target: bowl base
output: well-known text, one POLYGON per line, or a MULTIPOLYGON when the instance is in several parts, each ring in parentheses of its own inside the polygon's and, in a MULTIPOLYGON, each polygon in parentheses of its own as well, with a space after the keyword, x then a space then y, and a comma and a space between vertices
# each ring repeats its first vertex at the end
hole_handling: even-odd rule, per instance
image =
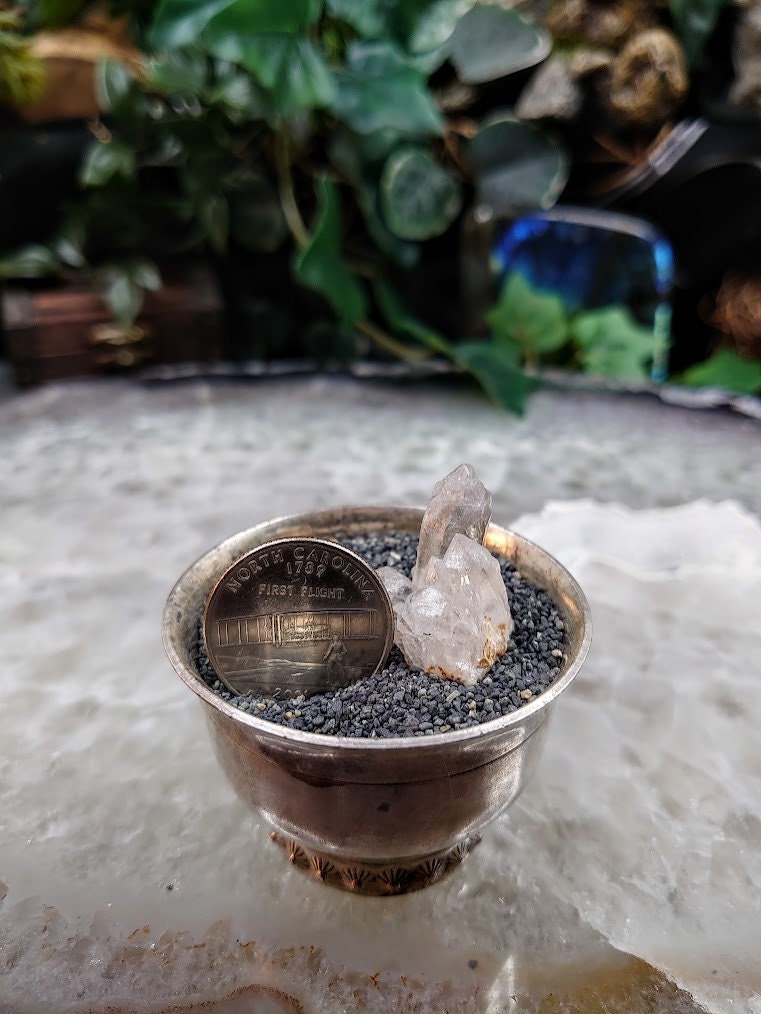
POLYGON ((323 883, 349 892, 370 896, 388 896, 404 894, 424 888, 438 882, 459 866, 463 859, 481 840, 479 835, 468 836, 452 847, 415 859, 394 864, 372 863, 361 860, 339 860, 335 857, 310 848, 293 839, 274 831, 270 835, 272 841, 284 850, 290 862, 323 883))

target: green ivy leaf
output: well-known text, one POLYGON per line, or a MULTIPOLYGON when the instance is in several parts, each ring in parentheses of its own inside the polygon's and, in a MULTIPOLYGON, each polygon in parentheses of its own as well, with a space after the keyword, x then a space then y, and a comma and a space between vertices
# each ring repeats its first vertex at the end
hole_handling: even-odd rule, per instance
POLYGON ((492 209, 495 214, 510 216, 529 208, 549 208, 555 203, 567 181, 569 170, 569 161, 564 151, 545 133, 512 117, 504 115, 486 122, 470 141, 468 150, 475 174, 478 201, 492 209))
POLYGON ((456 344, 449 342, 409 311, 392 285, 385 278, 376 278, 373 289, 377 306, 392 331, 399 335, 405 335, 434 352, 451 359, 477 381, 495 404, 519 415, 523 414, 528 395, 539 385, 537 381, 526 375, 521 367, 521 357, 516 346, 498 345, 493 342, 464 342, 456 344))
POLYGON ((118 141, 112 140, 107 142, 95 141, 86 152, 80 172, 79 182, 84 187, 100 187, 108 183, 115 178, 131 179, 135 176, 136 166, 135 152, 125 144, 118 141))
POLYGON ((129 271, 122 267, 111 267, 100 272, 97 279, 102 296, 115 321, 124 327, 131 327, 139 315, 143 301, 143 290, 130 275, 129 271))
POLYGON ((378 307, 390 329, 397 334, 407 335, 431 350, 451 358, 455 357, 454 347, 432 328, 415 318, 404 305, 397 292, 385 278, 377 277, 374 286, 374 293, 378 307))
POLYGON ((391 232, 402 239, 419 241, 439 235, 445 231, 458 215, 461 205, 461 195, 458 181, 448 172, 424 149, 408 148, 396 152, 388 159, 382 171, 380 183, 380 205, 385 223, 391 232))
POLYGON ((360 154, 365 165, 374 166, 384 163, 391 153, 402 144, 408 142, 404 135, 397 130, 390 128, 381 128, 366 134, 354 134, 360 154))
POLYGON ((580 312, 571 322, 571 337, 577 346, 584 370, 591 374, 629 381, 648 380, 650 363, 663 351, 663 339, 653 331, 637 323, 626 308, 618 306, 580 312))
POLYGON ((270 94, 273 110, 277 115, 286 116, 308 109, 328 106, 334 99, 336 86, 333 74, 318 48, 308 39, 287 34, 257 35, 208 36, 204 43, 206 49, 218 58, 243 65, 270 94))
POLYGON ((235 123, 256 120, 268 120, 272 113, 272 107, 267 101, 265 91, 252 80, 250 74, 233 66, 230 71, 220 76, 216 83, 207 90, 205 98, 210 105, 218 104, 223 107, 226 114, 235 123))
POLYGON ((417 244, 400 239, 388 230, 381 217, 378 207, 378 192, 374 184, 363 182, 357 186, 356 192, 357 200, 370 236, 380 250, 384 253, 394 262, 402 267, 409 268, 416 263, 420 255, 420 248, 417 244))
POLYGON ((0 279, 29 279, 45 277, 55 274, 59 271, 61 266, 58 258, 52 250, 40 244, 30 244, 21 248, 5 258, 0 259, 0 279))
POLYGON ((118 61, 106 59, 97 64, 95 74, 95 83, 96 99, 100 109, 107 112, 118 110, 129 99, 136 84, 134 76, 128 68, 118 61))
POLYGON ((208 78, 208 68, 206 58, 198 52, 178 51, 171 51, 149 61, 146 86, 149 90, 169 96, 197 97, 206 85, 208 78))
POLYGON ((77 269, 85 267, 86 261, 83 251, 82 246, 77 244, 69 236, 58 236, 54 241, 52 245, 55 252, 62 263, 67 266, 77 269))
POLYGON ((86 268, 87 261, 85 253, 87 241, 86 212, 81 204, 69 210, 66 214, 50 246, 63 265, 76 269, 86 268))
POLYGON ((453 355, 457 363, 475 378, 486 393, 496 404, 518 415, 523 414, 527 397, 538 385, 537 381, 526 375, 520 367, 518 349, 489 342, 468 342, 452 346, 453 355))
POLYGON ((318 217, 308 245, 297 255, 293 265, 296 278, 305 286, 319 293, 331 304, 344 328, 348 329, 366 313, 366 298, 363 289, 343 259, 341 253, 341 207, 339 191, 335 185, 323 176, 317 179, 317 189, 319 206, 318 217))
POLYGON ((433 50, 420 53, 409 54, 408 59, 409 64, 428 78, 443 65, 449 56, 449 43, 445 44, 433 50))
POLYGON ((682 383, 697 387, 714 387, 741 394, 761 394, 761 362, 744 359, 728 348, 719 348, 707 360, 688 369, 679 379, 682 383))
POLYGON ((518 272, 511 272, 503 286, 496 306, 487 314, 486 318, 498 343, 515 343, 522 349, 524 357, 530 362, 559 349, 565 344, 569 336, 568 321, 564 304, 558 296, 536 290, 518 272))
POLYGON ((322 10, 322 0, 209 0, 200 3, 195 0, 161 0, 156 10, 148 35, 150 46, 155 49, 175 49, 185 46, 193 46, 213 36, 218 39, 228 36, 234 37, 249 36, 262 33, 302 33, 317 21, 322 10))
POLYGON ((442 132, 442 120, 435 103, 427 90, 425 74, 411 65, 400 51, 388 42, 357 42, 348 46, 346 68, 336 75, 337 89, 331 110, 359 134, 367 134, 381 130, 391 130, 407 136, 422 136, 437 135, 442 132))
POLYGON ((451 39, 459 22, 474 6, 476 0, 436 0, 424 8, 417 19, 408 37, 407 46, 411 53, 425 53, 440 49, 451 39))
POLYGON ((390 151, 399 146, 400 137, 396 131, 378 131, 368 135, 357 135, 347 127, 340 127, 333 132, 328 151, 330 162, 344 179, 351 183, 369 235, 378 249, 395 263, 406 268, 412 267, 420 257, 420 246, 416 243, 401 239, 388 229, 383 219, 379 204, 379 193, 376 181, 379 172, 390 151))
POLYGON ((153 292, 157 291, 161 288, 162 282, 158 268, 152 261, 145 259, 139 259, 129 263, 126 268, 127 274, 134 283, 144 290, 153 292))
POLYGON ((351 26, 358 34, 367 39, 383 38, 391 34, 393 29, 395 10, 398 0, 327 0, 326 5, 327 9, 331 15, 351 26))
POLYGON ((450 57, 461 81, 470 84, 488 82, 536 65, 549 55, 552 43, 547 32, 525 19, 514 10, 496 4, 478 3, 458 21, 450 42, 450 57))
POLYGON ((726 0, 669 0, 669 10, 679 39, 691 69, 700 64, 705 46, 715 27, 721 10, 725 5, 726 0))
POLYGON ((184 46, 193 46, 220 59, 244 66, 264 88, 271 93, 273 112, 281 117, 307 109, 329 105, 334 93, 333 77, 322 53, 304 33, 321 15, 323 0, 290 0, 286 3, 276 0, 212 0, 199 4, 192 0, 163 0, 157 11, 149 35, 151 44, 158 49, 174 49, 184 46))
POLYGON ((374 292, 378 308, 390 329, 396 333, 406 335, 433 351, 450 359, 474 378, 491 399, 500 406, 518 414, 522 414, 527 396, 538 386, 537 382, 525 374, 521 368, 519 352, 516 346, 499 345, 493 342, 474 342, 452 343, 447 341, 437 332, 413 316, 403 304, 398 294, 385 278, 375 279, 374 292))

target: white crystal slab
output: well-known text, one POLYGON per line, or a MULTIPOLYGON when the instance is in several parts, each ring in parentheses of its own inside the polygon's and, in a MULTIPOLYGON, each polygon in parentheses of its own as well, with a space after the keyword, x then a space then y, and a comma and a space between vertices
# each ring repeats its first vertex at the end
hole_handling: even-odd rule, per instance
POLYGON ((605 562, 643 576, 687 574, 703 570, 755 572, 761 567, 761 525, 757 517, 735 501, 714 502, 703 500, 680 505, 670 510, 632 510, 618 504, 600 504, 590 499, 568 503, 549 502, 538 516, 525 516, 520 519, 520 532, 533 540, 542 539, 542 545, 570 567, 591 559, 605 562))
MULTIPOLYGON (((0 691, 0 1009, 15 1014, 101 1010, 147 1011, 249 991, 215 1007, 214 1014, 355 1010, 495 1012, 547 1010, 548 999, 628 968, 619 946, 663 970, 714 1012, 759 1011, 761 776, 758 747, 761 574, 758 518, 732 502, 668 503, 732 495, 759 506, 759 454, 746 423, 621 402, 540 395, 520 422, 466 396, 316 381, 252 388, 190 386, 150 392, 124 384, 51 388, 0 404, 0 635, 3 651, 0 691), (471 460, 495 495, 495 521, 510 522, 568 563, 590 598, 595 626, 594 649, 579 679, 559 703, 539 770, 527 790, 452 879, 419 894, 383 901, 331 892, 289 868, 267 840, 266 824, 244 810, 216 768, 197 703, 173 675, 162 654, 158 630, 163 600, 178 572, 214 542, 267 516, 345 502, 422 503, 434 479, 461 460, 471 460)), ((665 993, 658 1011, 693 1010, 684 997, 665 993)))

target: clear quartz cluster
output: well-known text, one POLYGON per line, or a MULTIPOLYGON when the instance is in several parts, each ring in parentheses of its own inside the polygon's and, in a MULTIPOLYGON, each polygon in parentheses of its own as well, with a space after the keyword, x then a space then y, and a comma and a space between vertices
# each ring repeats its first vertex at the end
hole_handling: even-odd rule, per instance
POLYGON ((377 571, 390 594, 395 614, 395 639, 408 664, 430 673, 473 685, 506 650, 513 623, 499 564, 482 543, 491 512, 491 497, 470 465, 461 465, 437 484, 423 518, 416 566, 411 581, 389 566, 377 571))
POLYGON ((455 534, 464 534, 479 544, 483 543, 485 533, 491 517, 492 496, 478 478, 473 465, 461 464, 435 485, 421 524, 417 561, 412 577, 415 583, 417 572, 424 572, 429 560, 434 557, 443 558, 455 534))

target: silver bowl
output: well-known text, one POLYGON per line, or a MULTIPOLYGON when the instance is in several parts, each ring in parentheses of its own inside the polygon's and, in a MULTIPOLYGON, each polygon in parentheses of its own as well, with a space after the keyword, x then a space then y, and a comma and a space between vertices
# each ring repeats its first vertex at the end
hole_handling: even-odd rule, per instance
POLYGON ((566 649, 559 675, 546 691, 515 712, 471 728, 421 737, 371 740, 323 735, 290 729, 244 713, 218 697, 200 677, 190 654, 205 601, 220 574, 235 560, 260 544, 279 538, 299 536, 323 537, 399 531, 418 533, 423 511, 389 506, 332 509, 272 520, 235 535, 205 554, 185 572, 170 593, 164 611, 162 632, 166 652, 179 677, 201 699, 217 759, 242 801, 261 812, 274 829, 271 838, 284 848, 291 862, 306 869, 323 882, 364 894, 397 894, 427 886, 451 871, 479 840, 479 830, 512 803, 526 783, 538 761, 555 701, 576 676, 587 654, 591 638, 589 606, 578 584, 551 555, 521 536, 490 524, 484 543, 492 550, 513 562, 522 574, 550 595, 565 624, 566 649))

